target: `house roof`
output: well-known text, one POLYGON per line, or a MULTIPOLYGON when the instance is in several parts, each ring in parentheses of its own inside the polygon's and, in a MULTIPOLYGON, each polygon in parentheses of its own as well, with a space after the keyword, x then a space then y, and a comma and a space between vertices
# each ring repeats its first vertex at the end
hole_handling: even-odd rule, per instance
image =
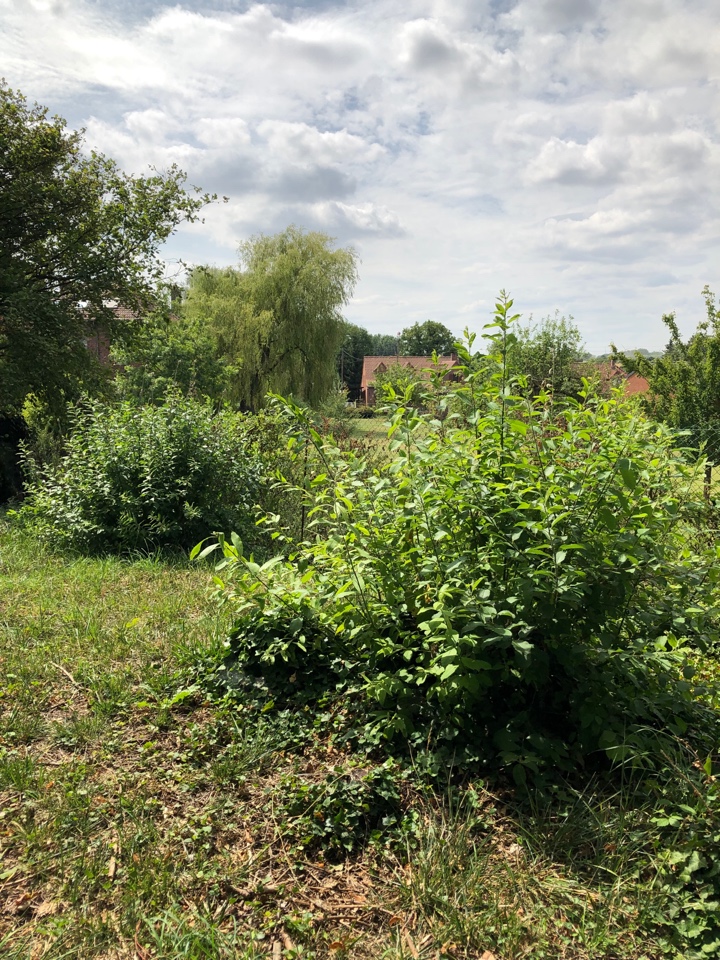
POLYGON ((410 368, 421 374, 424 378, 429 379, 431 371, 442 369, 451 370, 457 363, 457 357, 453 355, 447 356, 439 356, 435 364, 430 356, 392 356, 365 356, 363 362, 361 388, 365 388, 373 382, 377 374, 383 372, 394 366, 410 368))
POLYGON ((650 388, 649 381, 637 372, 628 373, 616 359, 612 358, 596 365, 602 383, 617 387, 624 381, 625 394, 629 396, 647 392, 650 388))

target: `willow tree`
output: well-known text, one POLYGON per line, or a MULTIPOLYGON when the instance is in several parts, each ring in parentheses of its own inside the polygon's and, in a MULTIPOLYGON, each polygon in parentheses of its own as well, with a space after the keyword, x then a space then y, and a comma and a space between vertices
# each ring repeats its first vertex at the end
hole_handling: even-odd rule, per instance
POLYGON ((353 249, 333 249, 333 239, 322 233, 304 231, 292 225, 280 234, 254 236, 240 246, 240 269, 197 268, 192 272, 185 309, 192 315, 203 315, 214 327, 220 348, 239 369, 232 388, 232 400, 246 409, 259 409, 268 390, 283 393, 316 405, 327 396, 336 378, 336 356, 344 335, 342 309, 349 301, 357 279, 357 255, 353 249))

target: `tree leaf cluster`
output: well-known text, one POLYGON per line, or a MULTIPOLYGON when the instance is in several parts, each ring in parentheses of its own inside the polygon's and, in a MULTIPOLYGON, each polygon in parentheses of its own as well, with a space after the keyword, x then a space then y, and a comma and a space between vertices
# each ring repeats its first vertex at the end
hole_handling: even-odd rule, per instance
POLYGON ((591 377, 593 373, 592 365, 588 364, 582 336, 572 317, 564 317, 557 312, 553 317, 546 317, 537 323, 517 324, 512 331, 512 337, 508 345, 508 357, 511 371, 514 375, 524 377, 529 391, 533 396, 546 389, 554 396, 577 396, 583 388, 583 377, 591 377))
POLYGON ((416 323, 402 330, 397 341, 399 355, 405 356, 430 356, 434 353, 441 355, 449 355, 453 353, 456 337, 446 326, 437 321, 428 320, 422 323, 416 323))
POLYGON ((30 480, 20 518, 52 544, 85 552, 125 551, 170 548, 186 549, 210 531, 231 527, 241 532, 249 544, 259 545, 262 539, 255 525, 257 503, 270 504, 262 496, 271 483, 267 460, 259 450, 255 427, 235 413, 214 410, 212 405, 175 394, 168 395, 161 406, 138 406, 134 401, 110 402, 88 398, 70 410, 71 428, 65 442, 65 453, 57 463, 37 469, 32 462, 25 463, 30 480))
POLYGON ((67 130, 64 119, 49 116, 46 108, 34 105, 4 83, 0 83, 0 410, 17 413, 30 392, 58 407, 102 374, 85 347, 86 338, 100 329, 110 331, 116 325, 113 302, 143 314, 155 303, 155 288, 166 267, 158 255, 161 245, 182 221, 194 221, 212 197, 184 189, 185 174, 173 165, 167 172, 138 177, 126 175, 107 156, 85 152, 82 133, 67 130))

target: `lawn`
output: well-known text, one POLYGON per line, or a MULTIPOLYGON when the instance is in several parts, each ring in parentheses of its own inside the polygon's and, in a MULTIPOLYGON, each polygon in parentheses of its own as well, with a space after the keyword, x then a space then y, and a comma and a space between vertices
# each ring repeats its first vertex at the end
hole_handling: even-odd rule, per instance
MULTIPOLYGON (((645 779, 597 777, 519 798, 500 777, 490 784, 453 770, 439 779, 375 753, 353 754, 312 717, 294 717, 274 704, 216 698, 199 683, 198 667, 218 654, 229 623, 211 595, 211 569, 163 559, 73 559, 55 555, 0 520, 0 947, 7 960, 211 958, 421 958, 425 960, 547 958, 648 958, 693 955, 664 946, 668 919, 684 897, 664 882, 658 817, 664 788, 645 779), (397 788, 395 821, 367 835, 362 803, 377 782, 397 788)), ((678 837, 690 815, 681 813, 673 835, 678 837)))

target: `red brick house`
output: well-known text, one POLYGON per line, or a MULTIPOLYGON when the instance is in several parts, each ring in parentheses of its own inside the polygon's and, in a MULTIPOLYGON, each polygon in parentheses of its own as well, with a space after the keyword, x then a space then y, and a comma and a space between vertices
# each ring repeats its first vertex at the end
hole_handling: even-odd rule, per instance
POLYGON ((625 396, 632 396, 647 392, 650 388, 649 382, 642 376, 635 372, 627 373, 618 361, 612 358, 608 361, 598 365, 598 371, 602 385, 612 389, 624 385, 625 396))
POLYGON ((433 371, 447 370, 446 378, 451 376, 452 368, 458 363, 455 355, 438 357, 435 365, 431 357, 423 356, 364 356, 360 389, 361 401, 368 405, 375 405, 377 399, 374 384, 376 375, 385 372, 393 366, 413 369, 422 379, 429 380, 433 371))

